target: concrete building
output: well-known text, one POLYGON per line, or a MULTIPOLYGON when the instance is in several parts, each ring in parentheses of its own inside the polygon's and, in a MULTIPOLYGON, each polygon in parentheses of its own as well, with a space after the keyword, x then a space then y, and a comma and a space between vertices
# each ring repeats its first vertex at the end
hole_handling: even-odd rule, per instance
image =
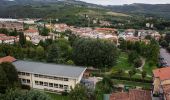
POLYGON ((21 31, 25 28, 23 28, 23 23, 15 22, 0 22, 0 28, 4 28, 9 30, 13 30, 16 29, 17 31, 21 31))
POLYGON ((8 36, 4 34, 0 34, 0 44, 14 44, 14 43, 19 41, 19 38, 14 36, 8 36))
POLYGON ((154 74, 153 79, 153 94, 156 94, 162 96, 160 97, 165 99, 163 100, 170 100, 169 96, 170 98, 170 73, 169 75, 170 71, 170 67, 164 67, 166 68, 162 68, 153 70, 153 76, 154 74))
POLYGON ((54 92, 60 93, 61 92, 68 91, 68 93, 71 89, 71 87, 74 88, 76 84, 80 83, 81 80, 86 69, 85 67, 80 67, 64 65, 49 64, 45 63, 37 62, 21 61, 20 60, 13 62, 18 72, 19 78, 20 79, 22 84, 30 86, 32 88, 44 90, 54 92))

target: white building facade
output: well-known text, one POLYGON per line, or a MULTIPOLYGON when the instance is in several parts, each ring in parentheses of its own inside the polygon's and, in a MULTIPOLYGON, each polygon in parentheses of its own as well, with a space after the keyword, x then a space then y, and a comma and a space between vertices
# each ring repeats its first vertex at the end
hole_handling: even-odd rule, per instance
POLYGON ((87 68, 82 67, 78 67, 65 65, 60 65, 41 63, 36 62, 20 61, 15 61, 17 62, 13 62, 13 63, 18 71, 18 75, 22 85, 27 85, 31 87, 32 88, 44 90, 58 93, 65 92, 69 92, 71 89, 71 87, 74 88, 76 84, 80 83, 81 80, 86 69, 87 68))

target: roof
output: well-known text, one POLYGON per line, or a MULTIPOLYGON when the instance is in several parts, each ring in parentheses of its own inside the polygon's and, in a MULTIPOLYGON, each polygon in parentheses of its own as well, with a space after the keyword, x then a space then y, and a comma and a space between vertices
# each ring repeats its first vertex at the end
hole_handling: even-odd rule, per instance
POLYGON ((8 36, 6 34, 0 33, 0 37, 4 36, 8 36))
POLYGON ((170 84, 166 84, 168 85, 163 85, 163 90, 166 100, 170 100, 170 84))
POLYGON ((151 92, 146 90, 142 90, 132 89, 130 90, 128 91, 130 92, 122 92, 116 93, 112 93, 110 97, 110 100, 152 100, 151 97, 151 92))
POLYGON ((133 89, 129 90, 129 100, 152 100, 151 96, 151 92, 146 90, 142 90, 133 89))
POLYGON ((34 33, 39 32, 37 30, 33 29, 29 29, 23 32, 28 33, 34 33))
POLYGON ((39 74, 53 76, 61 77, 70 78, 76 79, 80 77, 79 76, 87 69, 84 67, 79 67, 67 65, 52 64, 48 63, 37 62, 25 61, 17 60, 19 61, 13 62, 13 63, 18 71, 31 73, 35 74, 39 74))
POLYGON ((126 92, 121 92, 119 93, 112 93, 110 97, 110 100, 129 100, 129 94, 126 92))
POLYGON ((161 68, 153 70, 154 77, 156 77, 160 79, 162 81, 163 80, 170 79, 170 73, 169 75, 170 71, 170 67, 164 67, 166 68, 161 68))
POLYGON ((0 58, 0 63, 5 62, 9 62, 11 63, 17 60, 15 58, 10 56, 8 56, 0 58))
POLYGON ((110 28, 96 28, 96 30, 101 31, 116 31, 116 29, 110 28))

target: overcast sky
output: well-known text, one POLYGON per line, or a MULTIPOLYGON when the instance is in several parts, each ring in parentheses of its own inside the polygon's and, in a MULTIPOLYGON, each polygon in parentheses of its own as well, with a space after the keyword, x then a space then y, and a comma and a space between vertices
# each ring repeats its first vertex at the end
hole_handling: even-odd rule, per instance
POLYGON ((79 1, 84 1, 90 3, 98 4, 107 5, 120 5, 125 4, 140 3, 155 4, 164 4, 169 3, 170 5, 170 0, 81 0, 79 1))

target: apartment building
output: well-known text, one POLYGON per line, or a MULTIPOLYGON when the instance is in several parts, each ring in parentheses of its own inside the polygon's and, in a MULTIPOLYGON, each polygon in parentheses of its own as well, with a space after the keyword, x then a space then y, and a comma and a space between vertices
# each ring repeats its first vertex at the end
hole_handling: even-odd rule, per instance
POLYGON ((13 30, 16 29, 17 31, 21 31, 25 28, 23 28, 23 23, 15 22, 0 22, 0 28, 4 28, 9 30, 13 30))
POLYGON ((71 89, 71 87, 74 88, 76 84, 80 83, 81 80, 86 69, 85 67, 80 67, 65 65, 59 65, 46 63, 36 62, 24 61, 18 60, 14 62, 13 62, 18 72, 19 79, 21 80, 21 84, 30 86, 32 88, 44 90, 53 92, 57 92, 58 93, 66 91, 69 92, 71 89))
POLYGON ((7 44, 14 44, 14 43, 19 41, 19 37, 12 36, 8 36, 4 34, 1 34, 0 32, 0 44, 4 44, 2 43, 7 44))

